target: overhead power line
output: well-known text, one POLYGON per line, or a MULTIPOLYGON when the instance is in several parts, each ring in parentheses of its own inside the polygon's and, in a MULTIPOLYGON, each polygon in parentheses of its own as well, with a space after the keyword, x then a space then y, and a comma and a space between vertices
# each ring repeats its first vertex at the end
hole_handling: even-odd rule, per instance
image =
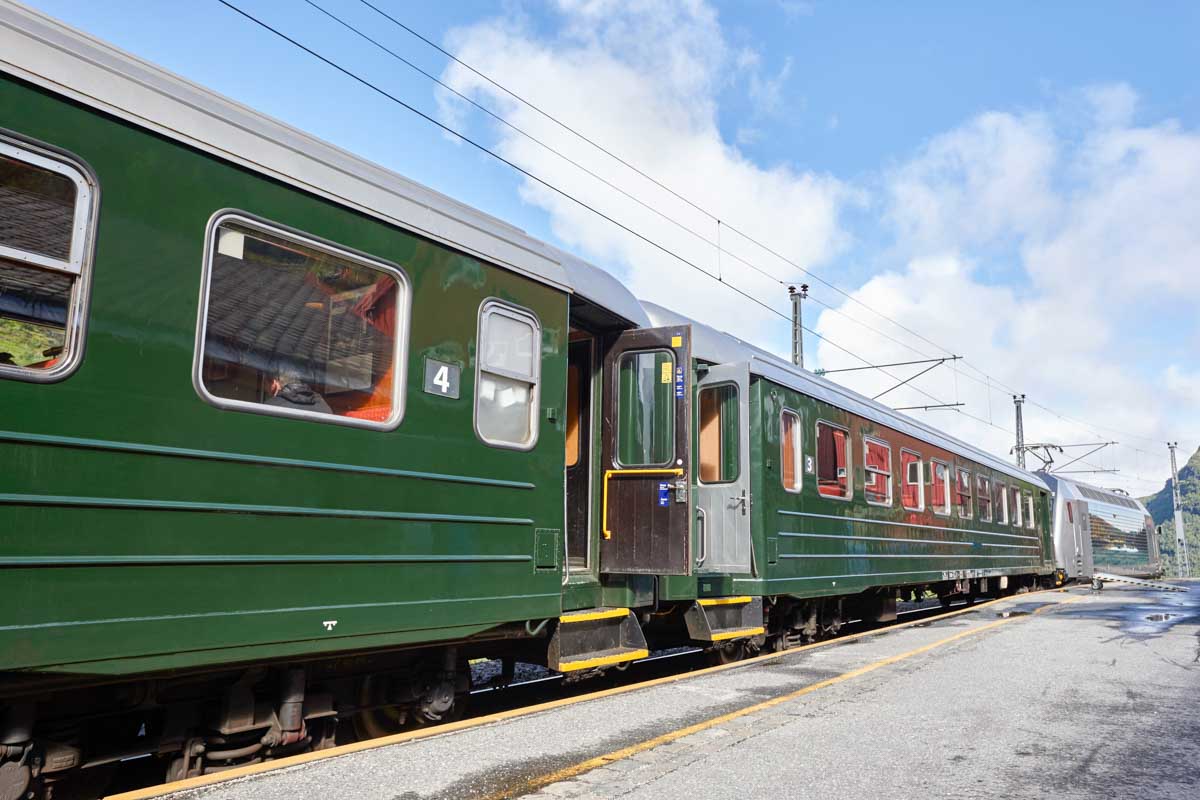
MULTIPOLYGON (((464 142, 499 161, 519 173, 621 229, 645 243, 734 292, 770 313, 790 323, 790 317, 729 282, 720 280, 697 264, 519 165, 380 87, 226 0, 216 1, 248 20, 348 77, 464 142)), ((804 328, 811 334, 864 363, 873 366, 868 360, 812 329, 804 328)), ((918 391, 936 400, 932 395, 914 387, 918 391)), ((896 381, 901 379, 882 370, 896 381)))
MULTIPOLYGON (((953 351, 872 307, 852 294, 736 227, 599 142, 465 61, 370 0, 359 0, 363 5, 522 105, 606 155, 685 204, 770 254, 799 270, 867 311, 917 339, 951 356, 953 351)), ((1095 433, 1094 428, 1101 428, 1128 438, 1157 443, 1158 440, 1110 427, 1083 422, 1058 412, 1034 400, 1028 400, 1029 404, 1064 421, 1095 433)), ((966 358, 963 364, 978 373, 983 379, 964 373, 958 373, 992 391, 1010 394, 1019 393, 1016 389, 979 368, 966 358)), ((887 339, 925 357, 930 355, 827 304, 817 300, 824 307, 887 339)), ((781 279, 734 255, 748 266, 776 280, 781 279)), ((723 252, 718 244, 718 253, 723 252)))
MULTIPOLYGON (((693 261, 683 256, 463 134, 225 0, 219 0, 222 4, 287 42, 466 143, 493 157, 519 173, 598 216, 652 247, 721 284, 777 317, 790 322, 788 317, 748 292, 724 280, 722 275, 714 275, 693 261)), ((849 293, 714 215, 593 140, 498 83, 366 0, 359 1, 520 102, 662 188, 717 223, 718 235, 722 226, 792 266, 911 335, 947 353, 953 353, 932 340, 882 314, 849 293)), ((719 256, 723 253, 764 276, 781 284, 783 280, 737 254, 722 248, 719 239, 715 241, 673 218, 520 128, 310 0, 304 0, 312 7, 481 111, 569 163, 605 185, 715 249, 719 256)), ((805 331, 842 352, 904 385, 917 376, 903 380, 815 330, 805 327, 805 331)), ((988 420, 960 410, 961 403, 947 403, 915 385, 909 385, 913 390, 936 402, 937 406, 916 406, 911 408, 952 408, 970 419, 1011 434, 1009 430, 988 420)), ((921 355, 926 353, 817 299, 819 304, 876 334, 921 355)), ((1080 424, 1036 403, 1031 403, 1061 418, 1080 424)), ((972 369, 991 380, 995 379, 971 364, 972 369)), ((997 386, 1005 385, 996 379, 997 386)), ((963 376, 984 383, 968 375, 963 376)))

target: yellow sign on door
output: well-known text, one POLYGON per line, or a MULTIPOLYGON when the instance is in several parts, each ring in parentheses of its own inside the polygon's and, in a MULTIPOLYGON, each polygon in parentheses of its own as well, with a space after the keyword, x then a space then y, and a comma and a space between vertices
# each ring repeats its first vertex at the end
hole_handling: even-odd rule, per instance
POLYGON ((661 366, 661 383, 666 384, 670 384, 672 380, 672 364, 669 362, 664 362, 661 366))

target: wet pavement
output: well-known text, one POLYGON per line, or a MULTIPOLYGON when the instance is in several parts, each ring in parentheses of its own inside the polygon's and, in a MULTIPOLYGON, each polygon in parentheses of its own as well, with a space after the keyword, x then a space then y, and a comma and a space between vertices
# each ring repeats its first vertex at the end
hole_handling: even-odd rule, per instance
POLYGON ((297 797, 409 800, 460 797, 627 797, 642 800, 779 797, 998 798, 1200 798, 1200 583, 1188 594, 1167 594, 1111 585, 1099 594, 1085 588, 1015 597, 967 613, 758 662, 393 746, 342 755, 174 795, 179 800, 293 800, 297 797))

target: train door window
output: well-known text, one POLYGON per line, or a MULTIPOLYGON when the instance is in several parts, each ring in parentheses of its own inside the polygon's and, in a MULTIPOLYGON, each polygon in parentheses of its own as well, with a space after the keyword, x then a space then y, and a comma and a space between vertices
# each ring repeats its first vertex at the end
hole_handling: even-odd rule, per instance
POLYGON ((1036 517, 1032 494, 1027 491, 1024 495, 1024 501, 1025 523, 1027 529, 1034 529, 1036 526, 1036 517))
POLYGON ((995 485, 995 505, 996 521, 1001 524, 1005 525, 1009 524, 1009 512, 1007 487, 1004 483, 998 482, 995 485))
POLYGON ((948 464, 937 460, 931 460, 931 479, 932 479, 930 496, 932 509, 935 514, 949 516, 951 512, 950 468, 948 464))
POLYGON ((197 390, 214 405, 266 414, 384 429, 396 428, 403 414, 404 353, 409 304, 408 278, 397 267, 301 234, 236 214, 224 214, 211 222, 201 308, 199 342, 194 377, 197 390))
POLYGON ((1020 502, 1020 489, 1016 486, 1009 486, 1009 505, 1011 516, 1011 524, 1018 527, 1022 526, 1022 516, 1020 502))
POLYGON ((42 383, 63 379, 77 367, 82 355, 84 320, 97 195, 97 184, 83 169, 59 155, 0 136, 0 376, 42 383))
POLYGON ((924 492, 923 465, 920 455, 910 450, 902 449, 900 455, 902 484, 901 501, 904 508, 911 511, 924 511, 924 492))
POLYGON ((783 488, 789 492, 799 492, 802 487, 802 451, 801 420, 798 413, 789 409, 784 409, 781 413, 780 421, 781 459, 781 468, 783 488))
POLYGON ((864 438, 864 461, 865 475, 864 492, 868 503, 875 505, 891 505, 893 476, 891 466, 891 448, 887 442, 870 438, 864 438))
POLYGON ((495 300, 487 300, 481 306, 479 320, 475 414, 476 429, 481 439, 489 445, 527 451, 535 445, 538 434, 538 402, 541 330, 537 319, 530 311, 495 300))
POLYGON ((617 457, 620 466, 665 466, 671 464, 675 454, 675 415, 674 376, 675 361, 673 351, 657 350, 628 352, 621 355, 618 367, 618 394, 617 457))
POLYGON ((732 384, 704 387, 699 394, 699 444, 700 480, 705 483, 722 483, 737 480, 739 473, 739 426, 738 414, 739 402, 737 385, 732 384))
POLYGON ((971 472, 959 467, 956 471, 955 493, 956 509, 959 517, 965 519, 971 519, 973 515, 972 502, 971 472))
POLYGON ((992 497, 991 482, 989 478, 983 475, 976 475, 976 484, 977 500, 979 511, 979 520, 982 522, 991 522, 993 517, 992 506, 992 497))
POLYGON ((826 497, 842 499, 849 499, 852 495, 850 481, 850 446, 848 430, 820 420, 816 425, 817 435, 817 475, 818 493, 826 497))

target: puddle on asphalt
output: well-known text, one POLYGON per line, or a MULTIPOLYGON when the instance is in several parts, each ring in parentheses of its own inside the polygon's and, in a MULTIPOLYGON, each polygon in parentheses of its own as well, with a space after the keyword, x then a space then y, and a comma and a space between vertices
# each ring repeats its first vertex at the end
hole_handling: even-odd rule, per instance
POLYGON ((1007 611, 997 612, 996 616, 1002 618, 1007 618, 1025 616, 1030 614, 1032 612, 1026 611, 1015 610, 1013 611, 1007 611))
POLYGON ((1153 622, 1165 622, 1179 616, 1178 614, 1162 613, 1156 613, 1146 616, 1146 620, 1153 622))

